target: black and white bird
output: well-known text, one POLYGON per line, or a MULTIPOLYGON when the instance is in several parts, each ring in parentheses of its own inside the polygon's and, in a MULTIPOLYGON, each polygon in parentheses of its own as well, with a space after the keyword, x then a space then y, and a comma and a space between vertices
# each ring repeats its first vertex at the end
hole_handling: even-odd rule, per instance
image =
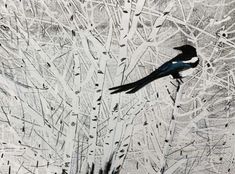
POLYGON ((113 94, 121 92, 126 91, 128 91, 125 93, 131 94, 129 93, 134 93, 145 86, 146 85, 151 82, 162 77, 170 75, 175 79, 180 79, 189 75, 192 74, 196 67, 199 63, 199 58, 197 57, 197 53, 195 48, 193 46, 189 45, 184 45, 179 47, 174 47, 174 49, 182 51, 181 52, 181 53, 177 55, 177 56, 166 62, 157 69, 151 73, 147 76, 137 81, 127 84, 110 88, 109 90, 114 90, 110 93, 113 94))

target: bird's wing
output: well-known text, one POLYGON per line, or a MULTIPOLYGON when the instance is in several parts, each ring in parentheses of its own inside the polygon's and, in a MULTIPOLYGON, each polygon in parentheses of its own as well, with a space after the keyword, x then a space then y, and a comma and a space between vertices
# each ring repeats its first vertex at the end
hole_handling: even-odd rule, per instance
POLYGON ((174 74, 180 71, 191 68, 191 65, 187 64, 188 63, 183 63, 183 61, 173 61, 171 60, 167 62, 161 66, 157 69, 158 73, 158 76, 161 77, 166 76, 172 74, 174 74))

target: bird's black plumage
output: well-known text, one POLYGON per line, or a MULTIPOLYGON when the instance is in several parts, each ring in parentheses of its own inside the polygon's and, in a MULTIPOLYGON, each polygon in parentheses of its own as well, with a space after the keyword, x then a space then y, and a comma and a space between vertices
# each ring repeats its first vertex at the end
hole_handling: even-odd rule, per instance
POLYGON ((199 61, 196 50, 193 46, 188 45, 184 45, 182 46, 173 48, 181 51, 182 52, 172 59, 166 62, 157 69, 151 73, 147 76, 137 81, 127 84, 110 88, 110 90, 114 90, 110 93, 112 94, 127 91, 126 93, 133 93, 137 91, 146 85, 154 80, 165 76, 172 75, 172 77, 176 79, 184 77, 183 76, 183 72, 185 72, 196 67, 198 65, 199 61))

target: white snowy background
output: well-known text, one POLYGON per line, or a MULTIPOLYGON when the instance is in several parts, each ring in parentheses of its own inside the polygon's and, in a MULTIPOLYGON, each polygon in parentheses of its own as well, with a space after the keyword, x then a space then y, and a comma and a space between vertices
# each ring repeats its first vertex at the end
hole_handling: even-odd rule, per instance
POLYGON ((235 0, 47 0, 0 0, 0 174, 7 174, 96 174, 100 173, 107 174, 115 173, 128 174, 188 174, 235 173, 234 161, 235 157, 235 95, 235 0), (177 82, 168 76, 155 81, 131 96, 125 93, 110 95, 108 88, 137 80, 147 75, 159 66, 179 53, 173 47, 190 44, 196 47, 200 63, 193 75, 183 79, 184 82, 177 93, 177 82))

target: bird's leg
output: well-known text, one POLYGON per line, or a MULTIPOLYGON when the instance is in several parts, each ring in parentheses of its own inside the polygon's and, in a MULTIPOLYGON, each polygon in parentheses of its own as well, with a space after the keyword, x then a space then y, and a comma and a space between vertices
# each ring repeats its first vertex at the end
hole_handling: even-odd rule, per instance
POLYGON ((177 89, 177 93, 179 91, 181 83, 183 82, 182 79, 178 79, 176 80, 178 84, 177 89))

